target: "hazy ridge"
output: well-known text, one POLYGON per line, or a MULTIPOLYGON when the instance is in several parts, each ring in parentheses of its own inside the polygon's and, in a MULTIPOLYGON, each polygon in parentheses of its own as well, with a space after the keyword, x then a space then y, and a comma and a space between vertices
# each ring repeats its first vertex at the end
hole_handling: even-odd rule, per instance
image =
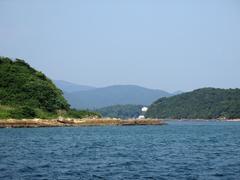
MULTIPOLYGON (((69 92, 67 88, 66 90, 63 85, 61 86, 57 83, 58 87, 62 89, 64 91, 64 95, 65 97, 73 108, 82 109, 93 109, 105 107, 115 105, 124 105, 128 104, 135 105, 149 105, 158 99, 162 97, 168 97, 172 95, 172 94, 165 91, 161 90, 150 89, 135 85, 116 85, 100 88, 91 88, 86 90, 86 88, 83 88, 83 90, 73 92, 69 92)), ((84 86, 76 85, 76 88, 71 88, 73 89, 77 89, 77 87, 86 87, 84 86)))

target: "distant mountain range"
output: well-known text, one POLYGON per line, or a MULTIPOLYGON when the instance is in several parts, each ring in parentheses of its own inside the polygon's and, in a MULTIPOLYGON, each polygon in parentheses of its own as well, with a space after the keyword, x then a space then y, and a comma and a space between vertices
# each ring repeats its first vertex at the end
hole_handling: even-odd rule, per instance
POLYGON ((54 80, 55 85, 59 88, 65 92, 71 93, 74 92, 78 91, 82 91, 94 89, 96 88, 91 86, 80 85, 65 81, 61 80, 54 80))
POLYGON ((82 109, 95 109, 115 105, 124 105, 128 104, 139 105, 139 104, 144 105, 149 105, 158 99, 162 97, 167 97, 175 95, 162 90, 158 90, 150 89, 134 85, 117 85, 100 88, 79 85, 63 81, 55 81, 55 83, 59 88, 63 90, 65 97, 73 108, 82 109))

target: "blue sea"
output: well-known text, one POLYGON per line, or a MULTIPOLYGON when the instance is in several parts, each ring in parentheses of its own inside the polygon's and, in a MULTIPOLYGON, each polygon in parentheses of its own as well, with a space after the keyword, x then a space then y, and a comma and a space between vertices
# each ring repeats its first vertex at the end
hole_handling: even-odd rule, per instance
POLYGON ((198 179, 207 180, 216 180, 220 179, 227 180, 240 180, 240 122, 197 121, 169 121, 168 125, 160 126, 116 126, 94 127, 75 127, 53 128, 44 128, 0 129, 0 179, 25 179, 29 180, 48 179, 75 180, 73 179, 104 179, 108 180, 121 179, 138 179, 177 180, 185 179, 192 180, 198 179))

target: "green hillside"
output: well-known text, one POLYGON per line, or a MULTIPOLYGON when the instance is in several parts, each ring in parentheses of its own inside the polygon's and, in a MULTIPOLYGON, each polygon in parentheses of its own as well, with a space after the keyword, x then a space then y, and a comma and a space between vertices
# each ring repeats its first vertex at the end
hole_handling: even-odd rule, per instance
MULTIPOLYGON (((50 79, 49 79, 42 73, 34 69, 28 64, 22 60, 18 59, 14 61, 8 58, 4 57, 0 57, 0 118, 30 118, 37 117, 44 118, 55 117, 59 115, 67 115, 68 113, 72 116, 79 116, 78 111, 70 110, 69 105, 63 96, 62 91, 57 88, 50 79)), ((85 113, 81 110, 80 114, 82 115, 85 113)))
POLYGON ((226 89, 206 88, 201 89, 167 98, 162 98, 157 101, 151 105, 146 115, 147 117, 152 118, 159 118, 188 119, 204 119, 227 118, 240 118, 240 89, 226 89))
POLYGON ((100 113, 103 117, 120 118, 124 119, 131 118, 135 118, 139 117, 140 114, 141 116, 141 110, 143 106, 141 105, 113 105, 115 106, 110 106, 98 109, 96 111, 100 113))

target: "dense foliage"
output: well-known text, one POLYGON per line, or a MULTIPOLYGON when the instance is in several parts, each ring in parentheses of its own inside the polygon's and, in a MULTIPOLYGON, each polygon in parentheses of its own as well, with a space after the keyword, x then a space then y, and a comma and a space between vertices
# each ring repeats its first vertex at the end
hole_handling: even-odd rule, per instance
POLYGON ((44 74, 34 69, 28 64, 22 60, 18 59, 14 61, 8 58, 4 57, 0 57, 0 119, 9 118, 15 118, 19 119, 26 118, 55 118, 59 116, 59 115, 64 116, 75 117, 80 118, 88 116, 98 116, 98 114, 87 111, 70 110, 69 105, 63 96, 62 91, 55 86, 51 80, 47 78, 44 74))
POLYGON ((81 118, 93 117, 100 118, 101 116, 101 114, 97 112, 94 112, 86 110, 81 110, 71 109, 63 116, 67 117, 72 118, 82 119, 81 118))
POLYGON ((204 119, 227 118, 240 118, 240 89, 226 89, 206 88, 202 88, 204 89, 199 89, 192 92, 182 94, 167 98, 162 98, 157 101, 151 105, 146 115, 147 117, 154 118, 159 118, 188 119, 204 119))
POLYGON ((143 106, 141 105, 115 105, 113 106, 112 106, 101 108, 97 110, 96 111, 100 113, 103 117, 120 118, 124 119, 131 118, 135 118, 139 117, 140 114, 141 116, 141 110, 143 106))
POLYGON ((19 106, 28 106, 34 108, 38 108, 43 109, 50 112, 53 112, 57 110, 62 109, 68 110, 69 106, 67 102, 62 95, 62 91, 57 88, 52 82, 51 80, 47 78, 44 74, 32 68, 32 67, 22 60, 17 59, 15 62, 7 58, 0 57, 0 104, 4 105, 19 106))

